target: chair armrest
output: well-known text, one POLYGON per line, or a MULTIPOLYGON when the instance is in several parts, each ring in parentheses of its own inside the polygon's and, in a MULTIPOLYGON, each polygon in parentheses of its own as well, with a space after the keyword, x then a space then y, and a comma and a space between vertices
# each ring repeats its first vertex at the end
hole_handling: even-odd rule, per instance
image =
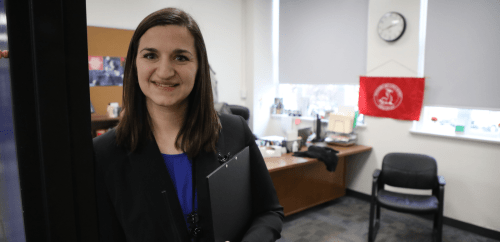
POLYGON ((439 185, 433 188, 432 190, 432 194, 435 196, 437 196, 439 201, 442 201, 444 198, 444 188, 446 184, 446 182, 443 176, 437 176, 439 185))
POLYGON ((438 176, 439 186, 439 190, 436 195, 438 195, 438 199, 439 203, 438 207, 439 213, 443 214, 442 213, 443 211, 444 197, 444 193, 446 182, 443 176, 438 176))
POLYGON ((442 186, 446 185, 446 182, 443 176, 438 176, 439 185, 442 186))
POLYGON ((376 169, 373 173, 373 177, 374 179, 378 178, 381 172, 381 170, 380 169, 376 169))

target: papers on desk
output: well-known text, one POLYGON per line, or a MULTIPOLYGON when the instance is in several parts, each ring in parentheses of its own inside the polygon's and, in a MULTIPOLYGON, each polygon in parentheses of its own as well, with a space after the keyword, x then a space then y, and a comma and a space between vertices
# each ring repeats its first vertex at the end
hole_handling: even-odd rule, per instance
POLYGON ((358 112, 355 112, 353 108, 351 107, 341 107, 338 113, 330 114, 328 126, 327 130, 333 132, 337 133, 348 134, 352 133, 355 126, 355 124, 357 117, 358 112))
POLYGON ((330 114, 330 116, 328 126, 328 131, 330 131, 338 133, 342 133, 347 134, 352 132, 353 131, 353 127, 354 117, 352 117, 336 114, 330 114))
POLYGON ((259 147, 260 150, 263 157, 263 158, 272 157, 280 157, 281 155, 286 153, 286 147, 276 146, 272 145, 274 146, 263 146, 259 147))
POLYGON ((328 132, 334 132, 330 134, 324 139, 328 144, 345 146, 349 146, 355 144, 357 140, 357 135, 353 132, 356 125, 356 123, 358 112, 354 112, 353 108, 347 108, 345 107, 341 109, 340 108, 339 113, 330 114, 328 126, 328 132))
POLYGON ((286 153, 286 148, 281 146, 284 140, 284 137, 278 136, 266 136, 264 137, 259 138, 261 144, 257 143, 262 154, 263 158, 270 157, 279 157, 283 154, 286 153))

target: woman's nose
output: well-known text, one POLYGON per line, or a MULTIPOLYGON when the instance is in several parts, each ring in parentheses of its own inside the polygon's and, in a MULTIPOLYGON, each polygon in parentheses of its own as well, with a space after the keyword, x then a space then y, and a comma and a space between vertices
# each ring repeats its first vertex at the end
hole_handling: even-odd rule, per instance
POLYGON ((172 62, 168 60, 161 60, 157 69, 157 76, 162 79, 168 79, 174 76, 175 74, 175 69, 172 62))

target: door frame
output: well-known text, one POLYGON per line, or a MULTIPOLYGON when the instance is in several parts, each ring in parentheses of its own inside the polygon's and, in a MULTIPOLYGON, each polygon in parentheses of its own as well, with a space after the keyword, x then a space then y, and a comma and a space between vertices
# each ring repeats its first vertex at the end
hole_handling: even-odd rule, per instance
POLYGON ((18 162, 25 233, 27 242, 72 241, 98 241, 98 226, 95 193, 93 151, 90 127, 91 121, 89 109, 90 103, 88 79, 86 4, 85 0, 52 0, 48 1, 30 0, 5 0, 8 39, 10 56, 10 68, 14 129, 18 162))

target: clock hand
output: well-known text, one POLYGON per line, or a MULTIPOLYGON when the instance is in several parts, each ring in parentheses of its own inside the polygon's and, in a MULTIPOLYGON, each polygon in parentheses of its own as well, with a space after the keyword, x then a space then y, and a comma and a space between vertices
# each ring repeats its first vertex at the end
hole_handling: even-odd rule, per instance
POLYGON ((399 20, 394 20, 393 19, 392 24, 382 30, 385 30, 394 26, 398 24, 399 22, 399 20))
POLYGON ((397 24, 392 24, 387 27, 382 30, 384 30, 388 29, 396 25, 397 24))

